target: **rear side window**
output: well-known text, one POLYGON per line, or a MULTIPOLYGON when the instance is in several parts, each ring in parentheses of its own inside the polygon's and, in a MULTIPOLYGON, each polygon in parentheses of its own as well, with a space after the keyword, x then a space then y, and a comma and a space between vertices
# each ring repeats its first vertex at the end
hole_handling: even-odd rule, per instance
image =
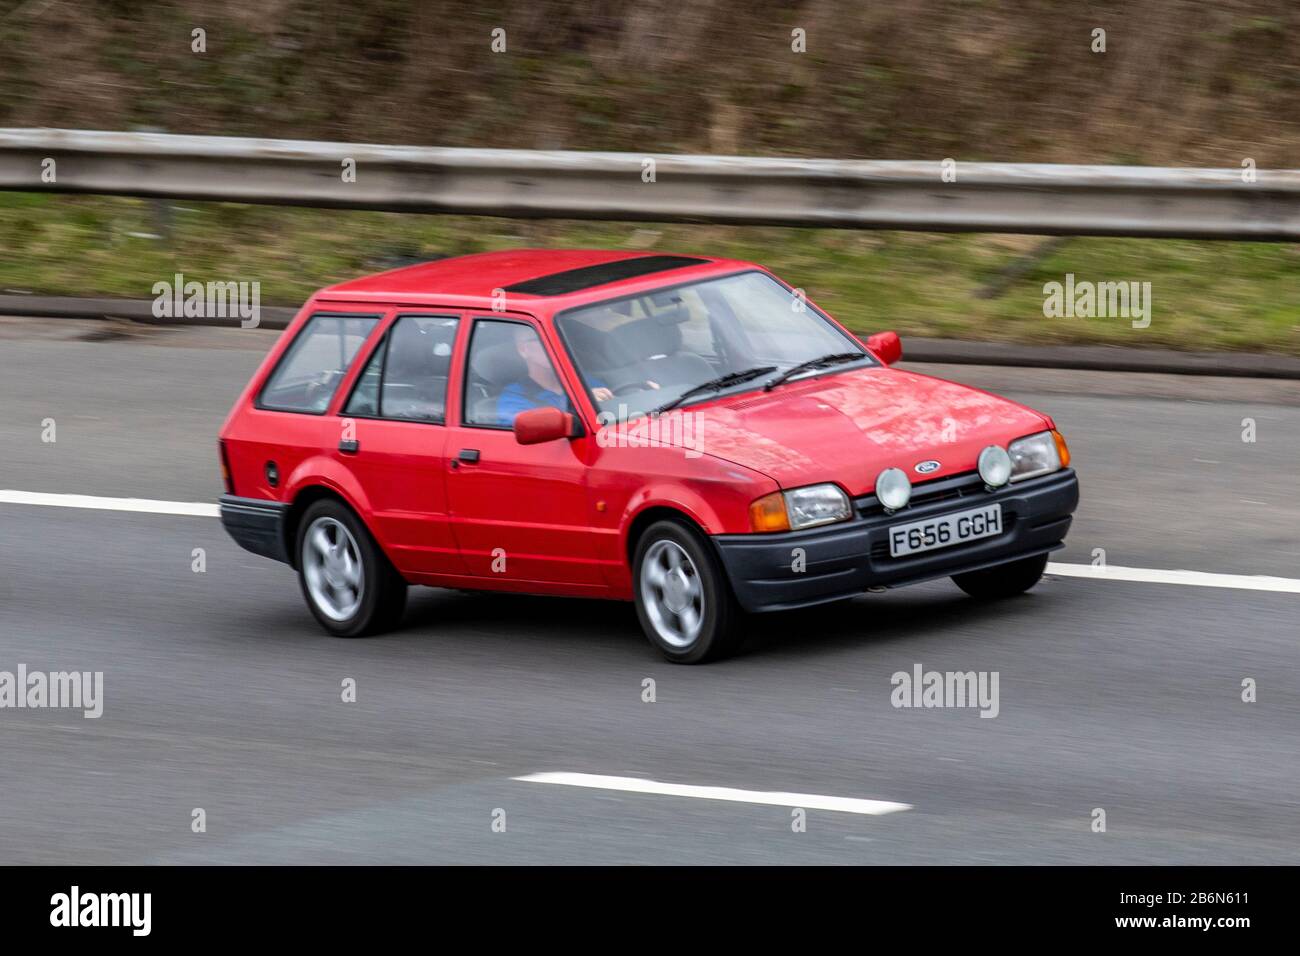
POLYGON ((283 356, 261 392, 258 405, 265 409, 316 414, 322 414, 327 408, 339 384, 359 350, 379 321, 379 316, 317 314, 311 318, 283 356))
POLYGON ((379 392, 388 340, 386 336, 376 347, 362 374, 360 375, 344 410, 345 415, 363 417, 379 417, 379 392))
POLYGON ((445 406, 451 358, 458 322, 454 316, 400 316, 377 349, 359 378, 345 409, 345 414, 440 424, 445 421, 445 406))

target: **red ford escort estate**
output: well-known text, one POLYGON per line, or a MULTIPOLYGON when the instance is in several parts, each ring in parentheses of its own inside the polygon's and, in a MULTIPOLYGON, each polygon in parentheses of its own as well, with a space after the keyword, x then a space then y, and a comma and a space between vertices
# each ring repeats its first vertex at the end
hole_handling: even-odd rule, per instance
POLYGON ((1066 443, 1050 418, 1017 403, 962 385, 890 367, 902 354, 898 335, 884 331, 861 342, 801 294, 754 264, 710 258, 624 252, 524 250, 473 255, 399 269, 321 290, 306 303, 237 401, 219 436, 226 493, 220 500, 223 524, 240 546, 295 567, 309 608, 328 633, 353 637, 393 627, 403 614, 407 584, 632 600, 647 637, 671 661, 694 663, 721 656, 736 645, 747 613, 803 607, 944 576, 978 599, 1008 596, 1033 587, 1068 530, 1079 492, 1066 443))

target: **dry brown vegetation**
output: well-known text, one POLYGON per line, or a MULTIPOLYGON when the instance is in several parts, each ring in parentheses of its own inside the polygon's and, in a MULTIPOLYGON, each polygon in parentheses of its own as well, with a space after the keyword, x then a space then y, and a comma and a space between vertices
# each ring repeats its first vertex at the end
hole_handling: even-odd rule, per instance
POLYGON ((116 129, 155 127, 177 132, 426 144, 821 156, 1236 166, 1247 156, 1263 167, 1300 165, 1300 5, 1293 0, 1103 2, 938 0, 815 0, 796 4, 749 0, 613 0, 603 3, 415 2, 411 0, 172 2, 5 0, 0 8, 0 125, 116 129), (506 29, 507 53, 490 52, 491 30, 506 29), (1106 29, 1107 53, 1092 53, 1092 29, 1106 29), (191 52, 191 29, 207 33, 207 53, 191 52), (806 30, 807 53, 791 52, 793 29, 806 30))

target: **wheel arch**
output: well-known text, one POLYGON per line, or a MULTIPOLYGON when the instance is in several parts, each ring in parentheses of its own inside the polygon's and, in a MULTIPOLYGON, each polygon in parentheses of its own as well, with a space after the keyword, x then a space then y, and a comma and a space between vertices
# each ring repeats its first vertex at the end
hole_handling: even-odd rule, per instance
POLYGON ((637 547, 646 530, 660 520, 670 520, 686 526, 693 530, 712 545, 712 539, 702 524, 692 515, 679 507, 663 504, 654 504, 646 507, 633 516, 627 528, 624 545, 625 556, 629 570, 633 567, 637 547))
POLYGON ((282 534, 290 566, 298 571, 299 567, 297 548, 298 530, 303 516, 312 505, 319 501, 328 499, 336 501, 348 508, 367 529, 366 523, 357 507, 339 489, 323 484, 307 484, 297 489, 283 521, 282 534))

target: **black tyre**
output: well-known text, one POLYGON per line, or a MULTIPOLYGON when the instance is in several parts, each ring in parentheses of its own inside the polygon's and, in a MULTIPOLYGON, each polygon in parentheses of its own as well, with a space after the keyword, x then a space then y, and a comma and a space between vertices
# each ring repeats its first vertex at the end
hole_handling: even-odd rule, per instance
POLYGON ((664 519, 649 527, 637 543, 633 564, 636 611, 648 640, 671 662, 692 664, 718 659, 736 650, 740 643, 743 615, 719 562, 707 539, 684 523, 664 519))
POLYGON ((972 597, 989 600, 1010 597, 1028 590, 1038 582, 1043 574, 1049 557, 1044 554, 972 572, 951 576, 954 583, 972 597))
POLYGON ((407 585, 380 549, 364 524, 347 506, 334 499, 325 499, 310 505, 299 524, 296 551, 301 588, 308 606, 322 627, 330 634, 342 637, 359 637, 388 630, 399 623, 405 608, 407 585))

